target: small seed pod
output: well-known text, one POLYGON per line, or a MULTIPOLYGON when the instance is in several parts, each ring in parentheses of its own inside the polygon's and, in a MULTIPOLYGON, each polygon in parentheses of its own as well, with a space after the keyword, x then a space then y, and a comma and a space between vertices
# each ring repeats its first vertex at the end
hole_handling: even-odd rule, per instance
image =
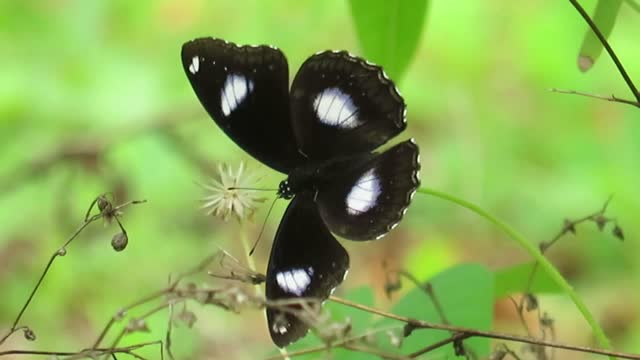
POLYGON ((598 215, 594 220, 599 230, 602 231, 609 220, 604 216, 602 215, 598 215))
POLYGON ((25 339, 29 341, 34 341, 36 340, 36 336, 34 332, 29 328, 25 328, 23 332, 25 339))
POLYGON ((624 234, 622 229, 617 223, 612 231, 612 232, 615 237, 622 241, 624 241, 624 234))
POLYGON ((575 223, 567 219, 565 219, 564 222, 564 226, 563 230, 566 234, 566 232, 570 232, 575 235, 576 233, 575 223))
POLYGON ((534 294, 528 293, 524 295, 525 297, 525 307, 528 312, 538 309, 539 305, 537 297, 534 294))
POLYGON ((128 243, 128 237, 126 233, 122 232, 115 234, 112 239, 111 244, 114 250, 118 252, 119 252, 123 250, 127 247, 128 243))
POLYGON ((179 313, 176 319, 183 323, 189 328, 193 328, 193 327, 197 320, 197 318, 196 314, 186 309, 185 309, 179 313))
POLYGON ((100 211, 109 213, 112 209, 112 205, 110 201, 104 196, 106 195, 100 195, 97 199, 97 205, 100 211))

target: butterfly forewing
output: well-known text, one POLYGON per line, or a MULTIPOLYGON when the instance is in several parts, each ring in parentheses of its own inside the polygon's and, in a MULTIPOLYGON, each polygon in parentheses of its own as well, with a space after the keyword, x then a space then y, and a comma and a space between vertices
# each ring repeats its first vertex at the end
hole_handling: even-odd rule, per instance
MULTIPOLYGON (((266 296, 269 301, 286 299, 290 300, 312 298, 321 301, 327 298, 333 289, 341 283, 349 267, 349 257, 346 251, 329 231, 320 216, 312 194, 302 193, 295 197, 288 207, 278 229, 272 248, 266 275, 266 296)), ((305 335, 310 325, 304 316, 300 317, 294 314, 305 310, 299 305, 291 305, 286 312, 273 307, 267 307, 267 315, 269 330, 273 341, 278 347, 283 347, 305 335)))
POLYGON ((325 51, 312 56, 301 66, 293 82, 290 95, 294 131, 301 150, 312 159, 327 159, 340 155, 372 151, 405 129, 405 104, 392 81, 388 79, 381 68, 344 52, 325 51))
POLYGON ((182 64, 196 94, 207 111, 228 136, 242 148, 261 162, 289 176, 281 185, 280 197, 295 196, 283 216, 272 247, 266 275, 267 319, 272 341, 281 348, 304 336, 313 324, 313 319, 305 315, 305 300, 324 301, 343 280, 349 267, 349 256, 332 233, 353 240, 371 240, 384 235, 399 222, 419 184, 418 176, 419 162, 418 147, 411 141, 405 141, 380 154, 372 152, 405 129, 405 103, 395 86, 380 67, 344 52, 325 51, 312 56, 301 66, 288 92, 288 68, 285 56, 278 50, 268 46, 238 46, 220 39, 203 38, 184 43, 182 50, 182 64))
POLYGON ((378 238, 385 234, 397 225, 409 205, 412 197, 419 185, 418 171, 420 167, 418 147, 411 139, 394 146, 370 160, 365 164, 354 169, 330 185, 320 189, 317 198, 317 203, 322 217, 332 232, 351 240, 370 240, 378 238))
POLYGON ((282 52, 269 46, 238 46, 220 39, 200 38, 185 43, 182 48, 182 61, 185 72, 194 90, 205 109, 225 133, 243 149, 260 161, 277 170, 286 173, 300 163, 302 157, 298 151, 292 130, 289 112, 288 81, 288 67, 286 59, 282 52))

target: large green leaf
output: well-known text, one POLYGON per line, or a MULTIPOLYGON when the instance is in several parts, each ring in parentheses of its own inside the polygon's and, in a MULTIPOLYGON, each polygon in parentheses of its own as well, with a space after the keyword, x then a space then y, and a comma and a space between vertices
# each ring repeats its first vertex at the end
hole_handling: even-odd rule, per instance
POLYGON ((386 72, 396 81, 400 81, 416 50, 427 11, 427 0, 350 0, 352 15, 355 25, 357 34, 365 57, 374 62, 384 67, 386 72))
MULTIPOLYGON (((453 267, 435 276, 430 282, 448 321, 453 325, 486 330, 492 329, 493 307, 494 277, 492 273, 482 266, 474 264, 465 264, 453 267)), ((415 288, 404 297, 391 309, 392 313, 435 323, 441 323, 441 319, 428 295, 421 289, 415 288)), ((404 340, 401 349, 403 353, 410 353, 450 336, 448 332, 433 330, 416 330, 404 340)), ((465 346, 481 358, 488 356, 490 351, 490 345, 488 339, 472 338, 464 342, 465 346)), ((452 344, 428 353, 430 357, 439 358, 455 358, 452 344)), ((385 318, 376 327, 386 326, 399 322, 385 318)), ((381 344, 386 341, 381 336, 381 344)))
POLYGON ((512 294, 525 292, 538 293, 562 293, 563 291, 557 284, 546 272, 539 268, 535 272, 530 288, 528 288, 529 277, 534 268, 535 263, 524 263, 500 269, 495 272, 495 285, 494 296, 496 300, 512 294))
MULTIPOLYGON (((613 28, 623 0, 598 0, 597 5, 592 20, 605 38, 608 38, 613 28)), ((578 59, 578 67, 583 72, 588 71, 593 65, 601 54, 603 48, 602 44, 590 27, 587 28, 578 59)))
POLYGON ((627 0, 625 1, 628 6, 637 12, 640 12, 640 4, 639 4, 634 0, 627 0))

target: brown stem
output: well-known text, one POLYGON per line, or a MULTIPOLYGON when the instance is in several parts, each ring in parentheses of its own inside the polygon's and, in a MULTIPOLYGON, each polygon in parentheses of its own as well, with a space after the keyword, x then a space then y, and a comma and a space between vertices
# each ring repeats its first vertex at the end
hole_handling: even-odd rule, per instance
POLYGON ((375 334, 386 331, 393 330, 401 330, 404 326, 395 326, 391 328, 387 327, 369 331, 364 334, 348 337, 330 344, 301 350, 293 352, 289 352, 285 354, 275 355, 270 357, 264 360, 275 360, 282 359, 286 357, 293 357, 326 351, 331 347, 343 347, 348 344, 361 340, 375 334))
POLYGON ((98 348, 106 335, 111 328, 114 324, 125 316, 127 312, 134 308, 147 303, 167 294, 172 289, 166 288, 159 291, 157 291, 134 302, 126 306, 121 309, 114 315, 111 318, 107 323, 94 343, 91 348, 94 349, 98 348))
POLYGON ((548 91, 564 94, 576 95, 593 98, 601 100, 626 104, 636 107, 640 107, 640 102, 635 101, 626 99, 619 98, 614 95, 612 95, 609 97, 581 92, 573 90, 552 88, 548 91))
POLYGON ((408 355, 409 358, 416 358, 426 353, 430 352, 443 346, 447 345, 456 341, 460 341, 471 337, 471 335, 464 333, 457 333, 447 338, 430 345, 422 349, 416 351, 408 355))
POLYGON ((640 94, 632 80, 631 80, 624 67, 611 47, 608 42, 599 29, 577 0, 569 0, 569 1, 587 23, 602 44, 613 61, 624 80, 638 103, 640 103, 640 94))
POLYGON ((178 275, 174 281, 166 288, 160 290, 146 296, 120 309, 116 314, 112 316, 103 329, 91 348, 94 349, 98 347, 104 339, 106 335, 115 323, 121 319, 132 309, 150 302, 170 293, 175 290, 178 285, 184 278, 195 274, 202 271, 215 260, 217 254, 213 254, 206 258, 193 268, 178 275))
MULTIPOLYGON (((448 325, 450 324, 446 316, 443 308, 439 300, 431 283, 422 284, 417 278, 407 271, 403 270, 396 271, 397 274, 406 278, 410 281, 418 288, 422 289, 430 299, 442 323, 448 325)), ((470 353, 472 350, 463 344, 462 345, 466 353, 470 353)), ((458 334, 452 333, 452 337, 454 337, 458 334)))
POLYGON ((466 334, 469 337, 480 337, 500 340, 504 340, 543 346, 588 353, 611 356, 635 360, 640 360, 640 355, 587 347, 535 339, 528 337, 474 329, 450 325, 440 324, 436 324, 406 317, 390 313, 346 300, 332 295, 329 299, 332 301, 364 311, 381 316, 403 322, 414 329, 430 329, 447 331, 466 334))
MULTIPOLYGON (((43 282, 57 256, 65 256, 67 251, 66 249, 88 225, 108 215, 105 211, 100 213, 92 216, 85 219, 81 226, 71 235, 61 247, 52 254, 49 260, 35 285, 15 319, 10 329, 0 340, 0 344, 4 343, 7 339, 19 329, 18 324, 34 297, 37 291, 43 282)), ((145 200, 139 201, 131 201, 120 205, 114 208, 111 212, 116 213, 123 208, 133 204, 139 204, 145 202, 145 200)), ((90 205, 89 210, 91 210, 96 202, 97 198, 90 205)))
POLYGON ((394 354, 384 351, 369 347, 365 346, 358 345, 352 344, 344 344, 343 348, 354 351, 359 352, 366 353, 388 360, 410 360, 410 357, 402 355, 394 354))
POLYGON ((14 350, 0 351, 0 356, 17 355, 55 356, 69 356, 73 359, 83 357, 90 357, 94 355, 100 355, 104 354, 108 355, 120 353, 125 353, 130 355, 140 357, 131 352, 147 346, 162 345, 162 341, 154 341, 152 342, 146 342, 124 347, 111 349, 107 348, 88 349, 77 352, 55 351, 22 350, 14 350))
MULTIPOLYGON (((559 240, 569 233, 575 233, 576 227, 585 222, 590 221, 595 221, 600 216, 604 216, 604 215, 613 196, 610 196, 599 210, 593 213, 574 220, 565 220, 565 224, 551 240, 540 244, 540 250, 543 254, 559 240)), ((530 293, 534 278, 539 266, 539 262, 536 262, 528 276, 527 284, 525 288, 525 295, 530 293)), ((521 300, 516 307, 518 312, 521 314, 524 308, 524 301, 527 296, 523 296, 521 300)), ((526 328, 526 323, 521 315, 522 320, 526 328)), ((610 219, 606 220, 610 222, 610 219)))

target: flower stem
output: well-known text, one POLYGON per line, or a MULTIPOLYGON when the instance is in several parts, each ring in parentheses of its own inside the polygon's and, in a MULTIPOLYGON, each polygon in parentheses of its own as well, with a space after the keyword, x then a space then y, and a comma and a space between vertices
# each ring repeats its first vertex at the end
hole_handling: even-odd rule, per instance
MULTIPOLYGON (((248 241, 247 232, 243 230, 242 225, 239 231, 243 247, 243 251, 246 257, 247 263, 251 271, 256 271, 256 267, 255 262, 253 258, 250 254, 250 250, 251 248, 248 241)), ((264 296, 261 288, 259 284, 254 285, 256 295, 264 296)))
MULTIPOLYGON (((424 187, 422 187, 417 190, 419 194, 429 195, 449 201, 472 211, 494 225, 509 237, 517 243, 535 259, 539 265, 556 283, 569 297, 592 329, 594 335, 600 345, 607 349, 611 349, 611 345, 609 340, 603 330, 578 294, 551 262, 543 255, 541 251, 526 238, 509 225, 475 204, 447 193, 424 187)), ((616 358, 610 357, 611 360, 616 358)))
MULTIPOLYGON (((244 253, 246 257, 248 266, 252 271, 256 272, 256 267, 255 262, 253 258, 250 254, 251 250, 251 247, 248 240, 246 231, 243 231, 242 226, 240 230, 239 230, 244 253)), ((284 360, 290 360, 287 350, 284 348, 279 348, 280 353, 284 360)), ((260 284, 254 285, 256 294, 260 296, 264 296, 260 284)))

